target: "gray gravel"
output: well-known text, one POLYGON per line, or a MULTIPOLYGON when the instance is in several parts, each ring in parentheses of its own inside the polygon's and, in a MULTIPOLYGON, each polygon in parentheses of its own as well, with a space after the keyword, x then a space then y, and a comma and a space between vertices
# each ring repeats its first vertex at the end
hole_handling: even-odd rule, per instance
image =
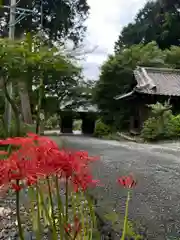
POLYGON ((86 137, 74 136, 63 137, 68 147, 81 150, 88 150, 90 154, 100 156, 101 160, 93 165, 93 170, 94 176, 101 180, 105 186, 93 190, 94 195, 99 199, 99 208, 105 214, 115 212, 123 216, 126 191, 117 185, 116 180, 119 176, 126 174, 133 173, 138 180, 138 184, 133 193, 133 197, 130 206, 130 219, 140 225, 144 225, 148 227, 148 239, 156 239, 160 240, 169 239, 180 239, 180 148, 180 144, 165 144, 159 145, 141 144, 130 142, 121 142, 101 140, 86 137))

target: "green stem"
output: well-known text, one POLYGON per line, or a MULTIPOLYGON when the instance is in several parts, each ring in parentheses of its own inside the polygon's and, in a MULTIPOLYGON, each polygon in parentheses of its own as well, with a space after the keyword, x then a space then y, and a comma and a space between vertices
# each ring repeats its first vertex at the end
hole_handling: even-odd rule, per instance
POLYGON ((96 220, 95 209, 94 208, 95 204, 88 194, 86 194, 86 198, 88 202, 89 211, 90 211, 91 220, 93 228, 96 228, 97 226, 96 220))
POLYGON ((128 190, 128 193, 126 201, 125 215, 124 220, 123 233, 121 239, 121 240, 125 240, 127 230, 128 220, 128 213, 129 205, 130 197, 130 193, 128 190))
POLYGON ((90 225, 89 229, 88 240, 92 240, 93 236, 92 237, 93 229, 96 229, 97 225, 96 224, 96 219, 94 207, 95 204, 88 194, 87 192, 85 195, 85 196, 88 203, 89 212, 90 216, 90 225))
MULTIPOLYGON (((19 193, 21 192, 17 191, 16 192, 16 212, 17 218, 18 228, 20 240, 24 240, 23 232, 21 223, 20 212, 20 198, 19 193)), ((19 187, 19 180, 17 180, 16 183, 19 187)))
POLYGON ((77 194, 77 199, 79 207, 79 209, 81 217, 81 221, 83 232, 81 236, 81 237, 83 240, 86 233, 86 230, 84 218, 84 213, 83 209, 84 207, 81 202, 82 201, 84 201, 85 200, 83 194, 82 190, 81 192, 80 190, 80 199, 78 193, 77 194))
POLYGON ((64 230, 63 223, 64 225, 63 220, 64 214, 63 207, 59 191, 59 187, 58 178, 56 175, 55 180, 56 191, 58 206, 58 212, 59 222, 60 238, 62 240, 64 239, 64 230))
POLYGON ((52 218, 55 231, 56 230, 55 215, 54 210, 54 206, 52 196, 51 187, 49 177, 47 177, 46 180, 47 180, 48 188, 50 202, 52 211, 52 218))
POLYGON ((66 176, 66 184, 65 182, 66 186, 66 212, 65 219, 67 224, 68 222, 68 217, 69 219, 68 215, 68 211, 69 199, 69 194, 68 183, 68 179, 66 176))
POLYGON ((41 231, 40 216, 40 199, 39 194, 37 189, 36 194, 37 208, 37 220, 38 228, 36 232, 36 234, 37 240, 41 240, 41 231))
POLYGON ((43 206, 43 209, 45 212, 46 217, 52 229, 53 236, 52 237, 53 240, 57 240, 58 238, 57 239, 56 228, 55 230, 54 225, 50 216, 49 215, 48 211, 44 202, 43 195, 40 188, 38 188, 40 198, 42 206, 43 206))

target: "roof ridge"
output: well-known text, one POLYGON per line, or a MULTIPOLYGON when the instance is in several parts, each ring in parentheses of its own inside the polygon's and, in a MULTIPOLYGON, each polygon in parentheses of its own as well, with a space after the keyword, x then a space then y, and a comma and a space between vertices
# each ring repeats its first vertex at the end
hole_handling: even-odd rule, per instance
POLYGON ((139 70, 145 68, 143 69, 151 70, 160 71, 158 72, 162 71, 167 72, 165 71, 170 72, 180 72, 180 69, 168 68, 158 67, 160 68, 155 67, 151 67, 137 66, 137 68, 135 69, 139 70))
POLYGON ((147 84, 148 84, 151 90, 156 88, 156 85, 153 80, 148 74, 145 68, 141 68, 141 71, 144 76, 147 80, 147 84))

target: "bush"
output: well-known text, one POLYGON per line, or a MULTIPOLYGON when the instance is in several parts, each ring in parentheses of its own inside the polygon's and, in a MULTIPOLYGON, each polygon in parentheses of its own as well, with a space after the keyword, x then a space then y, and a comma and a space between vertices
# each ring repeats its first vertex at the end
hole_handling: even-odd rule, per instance
POLYGON ((172 126, 175 136, 179 137, 180 135, 180 113, 179 115, 173 116, 171 122, 172 126))
POLYGON ((111 132, 111 128, 100 120, 99 119, 96 123, 95 127, 94 136, 99 137, 108 136, 111 132))
MULTIPOLYGON (((174 116, 169 108, 166 109, 168 110, 164 110, 163 107, 163 105, 160 105, 159 103, 155 105, 154 104, 154 109, 153 109, 154 116, 145 121, 141 134, 141 135, 145 140, 152 141, 166 139, 174 139, 180 136, 180 115, 174 116), (158 108, 160 109, 158 110, 157 110, 158 108), (155 109, 156 109, 156 111, 154 111, 155 109)), ((166 105, 164 108, 167 107, 166 105)))
POLYGON ((45 124, 45 128, 49 130, 57 128, 59 120, 58 121, 58 116, 56 115, 52 115, 54 116, 50 116, 46 121, 45 124))
POLYGON ((154 117, 152 117, 145 121, 141 134, 141 135, 144 139, 149 141, 156 140, 160 137, 161 133, 160 135, 159 123, 158 120, 154 117))
POLYGON ((75 120, 73 124, 73 130, 81 130, 82 122, 82 120, 75 120))

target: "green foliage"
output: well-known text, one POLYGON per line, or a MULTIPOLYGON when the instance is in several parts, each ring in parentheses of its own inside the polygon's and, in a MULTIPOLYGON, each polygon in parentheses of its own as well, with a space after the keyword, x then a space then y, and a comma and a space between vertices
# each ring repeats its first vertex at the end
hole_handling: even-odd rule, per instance
POLYGON ((49 117, 45 123, 45 128, 51 130, 52 129, 56 129, 59 123, 59 120, 57 115, 55 113, 54 115, 49 117))
MULTIPOLYGON (((74 96, 71 92, 76 93, 75 88, 79 85, 79 80, 78 76, 80 75, 81 69, 72 63, 70 59, 59 53, 54 58, 54 54, 57 53, 57 49, 49 49, 49 47, 42 45, 39 39, 34 37, 32 43, 34 50, 33 52, 29 46, 28 39, 12 41, 8 39, 0 39, 0 56, 1 74, 5 83, 3 85, 7 85, 9 80, 13 82, 13 86, 18 85, 19 80, 23 81, 24 79, 27 89, 32 88, 32 84, 37 87, 33 96, 33 105, 37 105, 37 97, 39 89, 39 83, 43 78, 43 85, 40 85, 44 95, 44 100, 47 93, 50 99, 51 96, 57 96, 56 100, 56 104, 53 104, 53 107, 50 106, 51 109, 55 110, 52 114, 56 112, 59 108, 59 102, 61 98, 69 96, 70 94, 74 96), (29 78, 29 74, 31 74, 31 78, 29 78)), ((17 104, 14 102, 13 112, 16 107, 17 113, 18 109, 17 104)), ((45 108, 48 102, 44 101, 43 107, 45 108)))
POLYGON ((166 51, 166 60, 165 60, 168 65, 173 68, 180 68, 180 47, 172 46, 171 47, 171 48, 167 50, 166 51))
MULTIPOLYGON (((20 136, 24 136, 29 132, 34 132, 35 134, 35 125, 26 124, 22 122, 21 123, 20 132, 20 136)), ((10 137, 16 137, 16 125, 14 121, 14 119, 11 124, 10 135, 10 137)))
POLYGON ((161 49, 166 49, 171 47, 172 45, 179 46, 180 33, 176 30, 180 28, 179 15, 179 8, 180 4, 177 0, 173 1, 164 0, 160 1, 158 0, 156 1, 148 1, 144 6, 144 7, 139 10, 133 22, 124 27, 119 36, 118 40, 115 44, 115 52, 121 52, 122 48, 127 48, 135 44, 146 44, 152 41, 155 41, 161 49))
POLYGON ((73 124, 73 130, 81 130, 82 120, 75 120, 73 124))
POLYGON ((160 130, 160 126, 159 117, 158 119, 154 117, 152 117, 145 121, 141 134, 141 135, 144 139, 150 141, 157 140, 161 134, 160 130))
MULTIPOLYGON (((35 125, 26 124, 22 122, 21 121, 20 130, 20 136, 25 136, 26 134, 26 133, 30 132, 34 132, 35 134, 35 125)), ((0 118, 0 139, 3 139, 7 137, 6 129, 7 127, 4 122, 2 116, 0 118)), ((16 125, 14 120, 12 120, 10 130, 9 137, 16 137, 16 125)))
POLYGON ((13 78, 19 78, 27 77, 28 69, 29 71, 29 67, 33 73, 34 78, 33 83, 35 86, 38 81, 39 84, 39 78, 42 74, 42 71, 44 77, 45 85, 47 85, 46 81, 52 79, 52 73, 54 78, 60 76, 75 76, 78 71, 79 74, 79 68, 75 67, 68 58, 59 53, 55 58, 53 54, 57 53, 57 49, 49 49, 49 47, 41 45, 40 41, 34 38, 33 47, 36 49, 33 52, 29 47, 28 43, 28 39, 20 40, 13 41, 8 39, 0 39, 0 55, 1 73, 5 76, 13 78))
MULTIPOLYGON (((46 34, 50 40, 57 40, 64 43, 64 41, 68 39, 72 40, 76 45, 82 40, 84 33, 86 29, 83 24, 86 19, 88 15, 89 8, 88 4, 86 0, 79 0, 75 1, 67 0, 44 0, 43 3, 43 28, 46 34)), ((20 38, 25 32, 31 32, 35 33, 39 32, 41 24, 41 14, 27 14, 25 18, 16 24, 16 38, 20 38)), ((33 9, 35 13, 40 12, 41 6, 41 1, 37 0, 28 0, 24 1, 20 1, 17 6, 26 9, 33 9)), ((3 36, 7 34, 8 30, 9 14, 9 9, 5 8, 1 8, 1 19, 0 23, 3 36)), ((3 5, 9 5, 9 0, 3 0, 3 5)))
MULTIPOLYGON (((102 65, 99 80, 98 80, 94 89, 93 97, 94 101, 98 106, 101 111, 101 115, 105 123, 116 127, 117 129, 124 130, 129 126, 130 115, 132 111, 133 105, 129 105, 127 99, 115 100, 115 97, 129 92, 133 90, 137 83, 134 78, 133 71, 137 66, 154 67, 165 67, 180 68, 180 47, 173 46, 168 50, 161 50, 155 42, 151 42, 145 45, 143 44, 133 45, 128 48, 121 49, 120 51, 113 55, 109 56, 106 62, 102 65)), ((152 118, 152 124, 155 122, 152 118)))
POLYGON ((103 121, 108 124, 113 125, 120 129, 123 128, 127 128, 128 124, 128 120, 133 106, 129 106, 128 102, 126 100, 122 100, 118 101, 114 99, 117 96, 132 91, 136 84, 137 84, 134 78, 133 71, 137 66, 165 66, 165 60, 166 56, 164 51, 160 50, 155 42, 152 42, 144 46, 145 45, 141 44, 132 46, 127 49, 125 49, 118 54, 109 57, 107 61, 102 65, 101 70, 100 77, 95 86, 93 95, 94 101, 98 106, 102 113, 103 121))
POLYGON ((109 126, 102 122, 102 120, 98 120, 96 123, 94 132, 94 136, 101 138, 101 137, 108 136, 111 132, 111 128, 109 126))
POLYGON ((152 116, 148 119, 145 121, 141 134, 142 136, 145 140, 152 141, 164 139, 171 139, 178 138, 180 135, 180 115, 175 116, 173 115, 171 109, 170 111, 171 105, 170 107, 167 103, 163 105, 163 104, 158 103, 154 105, 151 105, 152 111, 152 116))

